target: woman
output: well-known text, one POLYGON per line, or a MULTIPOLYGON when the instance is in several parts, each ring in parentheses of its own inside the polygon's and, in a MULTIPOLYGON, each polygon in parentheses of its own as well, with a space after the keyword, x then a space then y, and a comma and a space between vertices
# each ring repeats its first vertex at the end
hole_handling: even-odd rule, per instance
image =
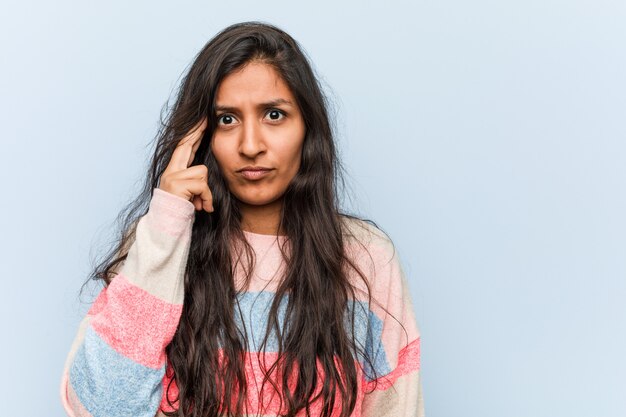
POLYGON ((105 284, 82 323, 67 358, 61 386, 62 402, 69 416, 215 416, 220 415, 423 416, 419 367, 419 334, 404 275, 390 240, 374 224, 340 212, 337 188, 340 169, 324 97, 312 69, 297 42, 277 27, 259 22, 248 22, 230 26, 212 38, 198 55, 183 82, 174 107, 162 129, 142 195, 127 214, 119 244, 91 276, 105 284))

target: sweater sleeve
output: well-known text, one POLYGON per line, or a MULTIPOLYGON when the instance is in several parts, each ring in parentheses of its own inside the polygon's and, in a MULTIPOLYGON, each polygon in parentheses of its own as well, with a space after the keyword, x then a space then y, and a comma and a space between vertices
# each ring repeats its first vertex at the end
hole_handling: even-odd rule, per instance
POLYGON ((365 377, 362 410, 362 417, 424 417, 424 410, 420 369, 420 335, 406 278, 395 250, 386 245, 382 250, 374 251, 375 269, 375 279, 373 285, 373 294, 380 306, 373 308, 368 327, 369 338, 368 345, 373 355, 376 374, 370 373, 370 378, 365 377))
POLYGON ((165 373, 166 359, 165 348, 172 340, 182 312, 184 292, 184 277, 189 251, 195 209, 192 202, 155 187, 147 214, 138 220, 134 241, 129 248, 128 256, 108 286, 102 289, 79 326, 65 363, 60 387, 61 401, 66 412, 70 417, 99 416, 113 417, 119 416, 155 417, 162 397, 162 379, 165 373))

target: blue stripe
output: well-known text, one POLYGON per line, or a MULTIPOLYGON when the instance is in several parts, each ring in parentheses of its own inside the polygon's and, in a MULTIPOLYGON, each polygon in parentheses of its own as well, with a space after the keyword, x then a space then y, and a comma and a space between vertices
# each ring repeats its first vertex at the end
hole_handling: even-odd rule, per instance
MULTIPOLYGON (((256 352, 260 351, 268 321, 269 312, 275 293, 267 291, 259 292, 246 292, 238 295, 238 306, 236 303, 234 309, 234 317, 236 324, 241 332, 247 335, 249 345, 247 349, 251 352, 256 352)), ((278 339, 273 328, 264 349, 265 352, 278 352, 278 339)), ((277 316, 280 328, 283 329, 287 303, 288 299, 288 294, 280 302, 277 316)))
POLYGON ((371 364, 366 361, 362 352, 358 351, 358 359, 363 367, 365 379, 369 381, 387 374, 391 371, 382 342, 383 322, 375 313, 370 310, 367 302, 353 300, 352 304, 348 304, 348 308, 345 317, 344 321, 347 331, 350 331, 350 323, 352 311, 354 308, 354 325, 355 341, 360 350, 364 350, 371 364))
MULTIPOLYGON (((344 318, 344 323, 348 332, 350 331, 350 322, 354 308, 354 329, 356 344, 372 361, 371 365, 366 362, 362 351, 358 355, 358 359, 363 367, 366 379, 370 381, 377 377, 388 374, 391 370, 382 343, 383 322, 377 315, 370 310, 367 301, 354 301, 348 305, 344 318)), ((267 325, 269 312, 275 293, 270 291, 260 291, 258 292, 246 292, 238 295, 239 306, 235 305, 235 321, 240 331, 247 335, 249 344, 248 348, 250 352, 258 352, 261 348, 267 325)), ((283 329, 287 303, 290 295, 286 294, 279 304, 278 313, 278 320, 281 331, 283 329)), ((273 328, 265 346, 264 352, 278 352, 278 339, 273 328)))
POLYGON ((78 349, 70 370, 70 381, 80 401, 89 412, 95 417, 120 417, 124 416, 149 417, 154 417, 160 404, 162 395, 162 381, 165 371, 165 365, 160 369, 152 369, 136 362, 120 354, 111 347, 88 325, 83 342, 78 349))

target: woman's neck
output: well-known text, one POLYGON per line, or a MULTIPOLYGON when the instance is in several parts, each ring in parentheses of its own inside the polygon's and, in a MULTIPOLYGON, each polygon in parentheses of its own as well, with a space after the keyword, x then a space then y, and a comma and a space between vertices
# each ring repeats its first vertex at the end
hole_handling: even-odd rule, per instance
POLYGON ((240 202, 240 211, 242 215, 241 226, 243 230, 254 233, 269 235, 282 235, 283 231, 278 229, 282 204, 282 198, 266 205, 260 206, 250 205, 240 202))

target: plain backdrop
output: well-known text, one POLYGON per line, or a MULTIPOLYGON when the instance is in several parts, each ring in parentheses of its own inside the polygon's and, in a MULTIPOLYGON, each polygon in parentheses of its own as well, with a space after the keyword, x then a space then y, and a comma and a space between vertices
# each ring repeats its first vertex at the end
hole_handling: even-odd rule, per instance
POLYGON ((337 114, 337 139, 355 197, 352 208, 383 226, 395 242, 408 277, 422 337, 422 369, 426 414, 430 417, 467 416, 478 417, 575 416, 623 417, 626 413, 626 255, 626 3, 620 0, 473 0, 264 2, 162 1, 54 2, 3 1, 0 16, 0 67, 2 286, 2 416, 64 416, 58 393, 62 367, 92 292, 77 295, 117 213, 133 198, 146 168, 149 142, 154 138, 161 110, 195 55, 218 30, 238 21, 259 20, 278 25, 299 41, 311 59, 337 114))

